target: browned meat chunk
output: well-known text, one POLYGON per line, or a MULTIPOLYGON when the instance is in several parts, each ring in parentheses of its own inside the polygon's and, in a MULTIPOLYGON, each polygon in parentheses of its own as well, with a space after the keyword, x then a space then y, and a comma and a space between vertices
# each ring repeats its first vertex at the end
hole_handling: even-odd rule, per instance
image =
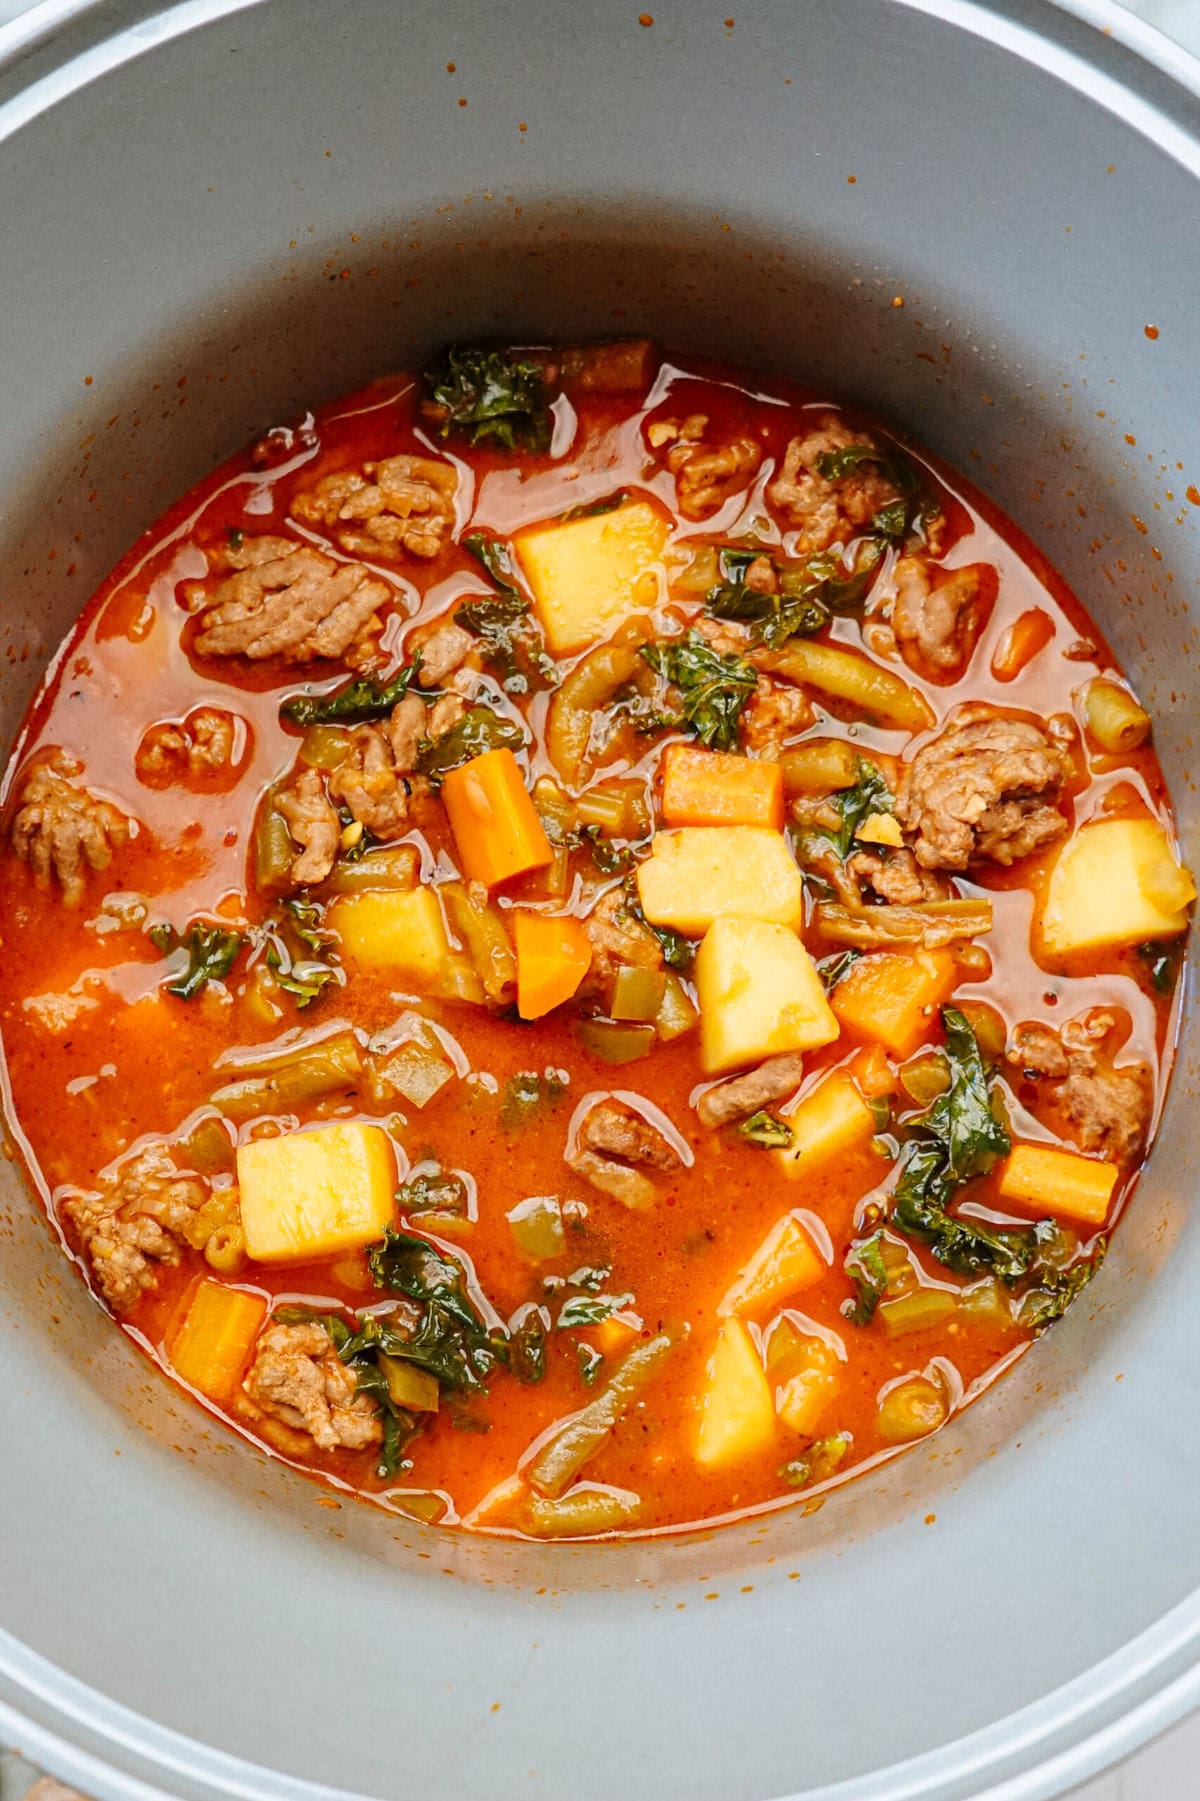
POLYGON ((246 538, 209 555, 216 566, 234 570, 204 600, 195 650, 205 656, 243 655, 256 660, 279 656, 286 663, 301 663, 317 658, 343 659, 354 664, 369 658, 380 627, 377 611, 392 599, 389 587, 358 564, 341 564, 311 547, 278 537, 246 538))
POLYGON ((897 800, 897 814, 905 830, 913 836, 916 859, 926 869, 964 870, 976 858, 989 858, 1006 866, 1056 841, 1067 831, 1067 821, 1055 804, 1068 769, 1064 758, 1037 726, 1010 717, 966 717, 921 750, 906 769, 897 800))
POLYGON ((946 679, 965 670, 992 609, 998 589, 998 574, 990 564, 973 564, 948 571, 931 566, 924 558, 906 555, 898 560, 894 569, 895 595, 890 619, 901 656, 916 672, 946 679))
POLYGON ((242 720, 221 709, 201 706, 181 721, 169 721, 150 726, 140 742, 135 760, 138 777, 147 785, 158 788, 192 779, 203 781, 229 770, 234 761, 242 720))
POLYGON ((580 1136, 580 1143, 590 1150, 635 1164, 642 1164, 663 1171, 678 1167, 681 1161, 678 1153, 658 1130, 634 1111, 610 1102, 602 1102, 591 1109, 584 1122, 580 1136))
POLYGON ((317 1321, 270 1326, 259 1337, 254 1361, 243 1384, 247 1395, 264 1412, 309 1435, 319 1449, 329 1452, 341 1447, 357 1450, 379 1442, 382 1434, 378 1411, 370 1396, 358 1390, 355 1375, 340 1361, 329 1333, 317 1321))
POLYGON ((633 1210, 646 1210, 656 1203, 658 1196, 654 1183, 644 1173, 625 1164, 586 1148, 578 1148, 565 1159, 569 1167, 599 1192, 633 1210))
POLYGON ((405 827, 408 811, 408 788, 395 760, 387 730, 381 725, 361 724, 352 731, 350 752, 329 777, 329 796, 347 806, 356 821, 380 838, 395 836, 405 827))
POLYGON ((1030 1080, 1048 1083, 1048 1100, 1063 1122, 1067 1133, 1083 1150, 1126 1163, 1137 1151, 1147 1130, 1151 1101, 1150 1073, 1141 1063, 1114 1069, 1111 1043, 1117 1024, 1110 1013, 1095 1010, 1065 1024, 1060 1035, 1047 1026, 1034 1023, 1018 1027, 1006 1058, 1030 1080))
POLYGON ((436 687, 460 668, 477 644, 477 640, 467 631, 449 619, 437 624, 424 639, 410 644, 410 654, 420 650, 420 658, 416 678, 424 687, 436 687))
POLYGON ((818 459, 823 455, 874 441, 867 434, 853 430, 834 412, 821 415, 812 431, 789 442, 781 469, 766 489, 767 499, 787 527, 799 533, 798 548, 804 554, 826 550, 835 544, 844 544, 870 526, 876 513, 901 497, 879 465, 865 461, 837 480, 828 480, 819 472, 818 459))
POLYGON ((713 1129, 751 1114, 775 1101, 793 1094, 800 1084, 803 1072, 803 1058, 796 1053, 769 1058, 757 1068, 705 1092, 700 1098, 697 1109, 701 1123, 713 1129))
POLYGON ((231 1232, 241 1236, 233 1190, 210 1197, 201 1181, 181 1174, 165 1149, 156 1146, 133 1159, 100 1192, 79 1192, 62 1201, 61 1212, 77 1236, 102 1295, 115 1313, 127 1313, 146 1290, 156 1285, 156 1265, 177 1266, 185 1246, 204 1250, 219 1230, 228 1252, 231 1232))
POLYGON ((341 828, 337 814, 327 796, 319 774, 315 769, 304 769, 275 794, 275 807, 286 823, 290 835, 302 852, 292 863, 291 878, 296 885, 318 884, 330 874, 340 846, 341 828))
POLYGON ((813 707, 803 692, 794 686, 760 674, 755 688, 739 718, 739 732, 744 749, 753 753, 779 749, 789 738, 807 729, 816 717, 813 707))
POLYGON ((649 430, 653 445, 669 444, 665 465, 675 475, 677 504, 684 517, 695 520, 710 516, 749 483, 761 463, 762 448, 755 440, 745 435, 723 443, 711 443, 704 440, 709 418, 700 414, 687 416, 682 422, 658 421, 649 430))
POLYGON ((620 966, 629 966, 660 970, 663 966, 662 946, 654 933, 632 912, 620 890, 611 890, 600 898, 591 915, 583 922, 592 946, 592 964, 587 981, 590 989, 604 990, 609 985, 620 966))
POLYGON ((455 726, 463 716, 466 710, 465 705, 460 696, 454 693, 448 693, 440 696, 428 711, 425 735, 432 741, 439 739, 455 726))
POLYGON ((450 464, 408 455, 398 455, 376 463, 365 463, 362 472, 346 471, 326 476, 309 492, 297 496, 292 506, 297 519, 327 532, 341 548, 353 555, 393 558, 405 552, 421 558, 434 558, 447 542, 453 524, 457 473, 450 464))
POLYGON ((884 851, 860 851, 849 857, 847 867, 858 880, 864 883, 881 899, 891 904, 912 905, 948 898, 951 892, 949 880, 940 873, 921 868, 912 851, 906 847, 884 851))
POLYGON ((421 739, 426 735, 427 708, 419 695, 411 693, 404 696, 393 710, 388 727, 388 734, 396 770, 407 773, 414 768, 421 739))
POLYGON ((130 822, 115 807, 93 795, 77 779, 83 767, 57 749, 45 760, 35 765, 22 782, 10 837, 15 854, 31 866, 38 888, 47 888, 55 878, 61 886, 64 905, 75 908, 83 898, 86 870, 102 871, 110 864, 114 848, 123 845, 130 836, 130 822))

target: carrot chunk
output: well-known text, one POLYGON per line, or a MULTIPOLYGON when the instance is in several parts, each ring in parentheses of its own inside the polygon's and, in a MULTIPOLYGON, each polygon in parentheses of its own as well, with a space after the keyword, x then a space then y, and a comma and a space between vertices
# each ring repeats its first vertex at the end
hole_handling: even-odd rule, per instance
POLYGON ((490 887, 552 862, 554 855, 512 751, 502 748, 483 753, 447 773, 441 790, 465 877, 490 887))
POLYGON ((582 922, 568 915, 550 916, 530 911, 514 911, 511 917, 517 962, 517 1004, 520 1017, 529 1020, 540 1018, 573 996, 579 987, 591 963, 591 945, 582 922))
POLYGON ((782 830, 784 823, 783 771, 778 764, 672 743, 664 752, 662 768, 662 810, 665 823, 670 826, 750 825, 782 830))
POLYGON ((1104 1224, 1118 1175, 1116 1166, 1052 1147, 1029 1144, 1017 1144, 999 1173, 998 1192, 1005 1199, 1057 1217, 1063 1216, 1092 1225, 1104 1224))
POLYGON ((896 1057, 906 1059, 929 1034, 936 1021, 938 1008, 949 998, 958 972, 952 953, 944 949, 906 953, 881 952, 861 957, 834 987, 830 999, 834 1013, 844 1026, 879 1042, 896 1057))
POLYGON ((1049 615, 1042 608, 1032 608, 1022 613, 1004 632, 992 658, 991 671, 995 679, 1004 682, 1011 682, 1055 636, 1055 627, 1049 615))
POLYGON ((264 1297, 205 1279, 197 1287, 169 1350, 172 1364, 180 1378, 212 1400, 222 1401, 228 1398, 249 1357, 250 1350, 268 1310, 264 1297))

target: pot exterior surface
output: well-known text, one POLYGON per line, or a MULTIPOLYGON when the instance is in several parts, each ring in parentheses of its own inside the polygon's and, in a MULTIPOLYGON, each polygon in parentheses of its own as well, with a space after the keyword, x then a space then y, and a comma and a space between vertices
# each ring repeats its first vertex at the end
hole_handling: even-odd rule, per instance
MULTIPOLYGON (((44 664, 89 591, 169 500, 263 428, 453 338, 654 335, 666 344, 797 374, 869 403, 971 475, 1049 554, 1107 630, 1152 713, 1190 862, 1200 861, 1191 733, 1200 700, 1196 274, 1200 224, 1200 93, 1083 22, 1040 5, 766 0, 664 6, 651 25, 616 0, 568 13, 558 0, 386 0, 64 5, 47 2, 0 37, 0 343, 5 429, 0 438, 0 730, 10 740, 44 664)), ((805 1513, 794 1507, 719 1532, 606 1546, 541 1548, 444 1535, 329 1495, 234 1440, 165 1384, 91 1303, 9 1162, 0 1185, 0 1721, 13 1739, 104 1797, 312 1793, 692 1801, 1032 1797, 1057 1792, 1195 1699, 1200 1642, 1197 1394, 1196 1033, 1190 1025, 1151 1165, 1090 1296, 991 1393, 934 1440, 805 1513)))

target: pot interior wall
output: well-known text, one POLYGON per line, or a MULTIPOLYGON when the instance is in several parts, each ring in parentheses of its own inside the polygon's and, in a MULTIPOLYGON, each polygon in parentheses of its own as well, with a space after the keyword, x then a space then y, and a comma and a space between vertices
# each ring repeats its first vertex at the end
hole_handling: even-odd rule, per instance
MULTIPOLYGON (((973 477, 1050 553, 1109 632, 1158 718, 1158 740, 1196 861, 1189 732, 1200 691, 1189 603, 1200 567, 1194 428, 1196 177, 1130 122, 982 37, 898 4, 757 4, 728 27, 711 7, 643 26, 622 5, 596 4, 569 29, 552 0, 400 6, 367 0, 344 12, 280 0, 201 25, 200 7, 151 26, 137 7, 96 9, 79 28, 0 84, 5 431, 0 446, 0 730, 10 740, 39 672, 84 598, 167 502, 250 435, 452 338, 639 334, 823 382, 888 414, 973 477), (43 111, 19 96, 72 70, 76 50, 112 66, 43 111)), ((541 1794, 718 1797, 808 1793, 988 1727, 1118 1651, 1197 1586, 1195 1345, 1187 1320, 1200 1251, 1189 1213, 1195 1048, 1188 1037, 1153 1165, 1091 1297, 950 1431, 805 1514, 796 1508, 725 1532, 615 1547, 538 1549, 445 1536, 331 1497, 226 1435, 139 1360, 85 1296, 11 1164, 1 1199, 0 1620, 17 1641, 127 1709, 287 1775, 373 1794, 541 1794)), ((109 1729, 85 1696, 65 1729, 53 1678, 39 1697, 17 1649, 0 1647, 0 1695, 94 1748, 109 1729)), ((229 1773, 197 1751, 170 1778, 177 1793, 211 1793, 229 1773)), ((167 1753, 141 1737, 107 1756, 160 1780, 167 1753)), ((1129 70, 1060 19, 1058 46, 1101 57, 1114 84, 1129 70)))

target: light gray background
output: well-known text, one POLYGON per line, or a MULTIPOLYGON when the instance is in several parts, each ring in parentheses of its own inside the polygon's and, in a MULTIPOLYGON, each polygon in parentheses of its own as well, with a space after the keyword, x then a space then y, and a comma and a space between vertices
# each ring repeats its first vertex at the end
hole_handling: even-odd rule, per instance
MULTIPOLYGON (((1200 1713, 1121 1766, 1075 1791, 1071 1801, 1196 1801, 1200 1794, 1200 1713)), ((1200 0, 1126 0, 1130 10, 1200 55, 1200 0)), ((31 1767, 15 1757, 0 1753, 0 1801, 20 1801, 32 1777, 31 1767)), ((28 0, 0 0, 0 25, 27 9, 28 0)))

